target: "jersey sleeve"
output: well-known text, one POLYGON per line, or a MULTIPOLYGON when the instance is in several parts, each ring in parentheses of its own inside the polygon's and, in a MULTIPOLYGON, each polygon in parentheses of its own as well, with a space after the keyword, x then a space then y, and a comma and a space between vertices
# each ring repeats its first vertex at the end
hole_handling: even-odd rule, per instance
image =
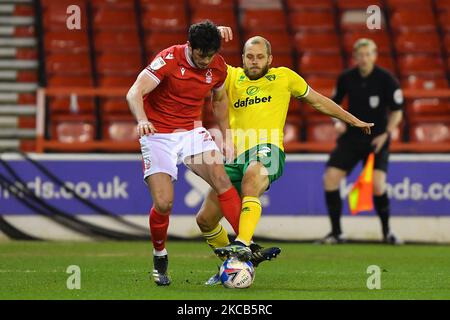
POLYGON ((346 94, 347 94, 345 84, 345 75, 343 74, 341 74, 338 78, 337 80, 336 87, 335 87, 332 99, 336 104, 341 104, 346 94))
POLYGON ((393 111, 402 110, 404 101, 403 94, 403 93, 400 87, 399 83, 392 75, 388 74, 386 81, 387 99, 387 103, 390 110, 393 111))
POLYGON ((288 81, 288 87, 291 94, 293 96, 296 98, 302 98, 307 96, 310 90, 309 86, 303 78, 295 72, 291 70, 288 68, 283 68, 285 71, 287 75, 288 81))
POLYGON ((233 71, 233 67, 229 65, 227 65, 227 76, 225 82, 225 88, 227 91, 228 93, 230 85, 231 81, 231 79, 233 71))
POLYGON ((164 50, 157 54, 156 56, 149 65, 145 68, 146 74, 156 82, 159 84, 168 74, 169 72, 169 68, 168 61, 163 58, 165 57, 171 53, 170 48, 165 50, 164 50))
POLYGON ((227 78, 228 68, 228 67, 222 57, 220 63, 222 65, 220 68, 220 77, 213 89, 213 90, 218 91, 224 88, 225 83, 227 78))

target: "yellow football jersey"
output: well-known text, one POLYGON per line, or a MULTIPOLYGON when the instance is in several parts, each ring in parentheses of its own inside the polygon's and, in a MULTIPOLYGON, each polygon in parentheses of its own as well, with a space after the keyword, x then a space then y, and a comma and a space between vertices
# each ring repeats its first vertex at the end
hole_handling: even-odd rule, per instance
POLYGON ((306 96, 309 91, 309 87, 304 79, 293 71, 286 67, 270 68, 266 75, 257 80, 250 80, 245 74, 243 68, 239 68, 228 66, 228 74, 225 85, 229 100, 229 118, 237 155, 259 144, 270 143, 275 145, 284 151, 283 142, 283 131, 291 97, 300 98, 306 96))

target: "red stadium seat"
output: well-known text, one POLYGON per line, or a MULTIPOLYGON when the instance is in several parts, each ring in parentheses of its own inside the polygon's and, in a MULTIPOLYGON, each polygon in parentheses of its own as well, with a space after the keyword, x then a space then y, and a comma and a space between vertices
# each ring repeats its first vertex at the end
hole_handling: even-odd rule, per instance
POLYGON ((395 61, 394 60, 390 54, 386 55, 380 54, 382 55, 378 55, 376 63, 381 67, 388 70, 390 72, 395 75, 397 72, 395 65, 395 61))
POLYGON ((298 99, 292 98, 290 100, 288 111, 288 115, 292 115, 292 116, 296 115, 301 117, 302 111, 301 113, 300 102, 298 99))
POLYGON ((307 54, 305 54, 300 58, 299 65, 300 71, 302 75, 324 75, 337 76, 342 72, 343 68, 343 62, 341 56, 333 55, 307 54))
POLYGON ((134 0, 91 0, 93 8, 112 8, 117 9, 134 10, 135 6, 135 4, 134 0))
POLYGON ((93 20, 94 27, 98 30, 126 30, 130 32, 134 31, 137 32, 137 23, 135 11, 134 9, 112 9, 108 7, 102 7, 95 10, 93 20))
POLYGON ((46 56, 46 68, 47 74, 72 75, 86 75, 91 73, 91 67, 90 58, 88 54, 51 54, 46 56))
POLYGON ((239 53, 234 53, 222 52, 221 55, 225 60, 225 62, 229 65, 236 67, 241 67, 242 65, 242 55, 239 53))
POLYGON ((191 8, 195 11, 195 10, 203 8, 207 8, 209 10, 216 10, 220 12, 220 11, 225 10, 234 9, 235 1, 233 0, 189 0, 189 4, 191 8))
POLYGON ((131 53, 124 54, 118 53, 103 53, 97 55, 97 70, 104 75, 112 75, 137 74, 143 68, 140 54, 138 53, 131 54, 131 53))
POLYGON ((99 79, 98 79, 100 88, 101 87, 131 87, 136 80, 138 71, 135 75, 124 76, 122 75, 99 75, 99 79))
POLYGON ((51 115, 60 114, 93 114, 95 107, 94 99, 85 97, 77 97, 71 104, 71 98, 66 96, 59 97, 53 97, 49 99, 48 104, 51 115))
POLYGON ((257 31, 253 31, 245 34, 245 39, 249 39, 251 37, 258 35, 263 37, 267 39, 271 44, 271 50, 274 55, 281 54, 292 53, 293 48, 292 45, 292 41, 289 33, 285 32, 263 31, 261 32, 257 31))
POLYGON ((95 47, 97 51, 110 51, 119 52, 140 51, 140 41, 137 33, 133 32, 129 32, 115 31, 107 30, 109 31, 103 31, 95 32, 94 37, 94 41, 95 47))
POLYGON ((332 32, 330 33, 320 32, 316 33, 314 32, 297 32, 295 35, 295 44, 297 52, 302 53, 306 52, 311 53, 325 53, 336 54, 340 52, 340 45, 339 40, 336 34, 332 32))
POLYGON ((300 141, 301 135, 301 116, 296 115, 288 114, 286 120, 284 128, 284 133, 283 142, 286 143, 292 142, 296 142, 300 141))
POLYGON ((47 76, 47 86, 50 87, 92 87, 93 85, 93 81, 91 75, 87 76, 72 76, 62 75, 64 76, 58 75, 50 75, 52 76, 47 76))
POLYGON ((51 130, 52 136, 60 142, 67 143, 83 143, 93 141, 95 137, 94 117, 89 115, 59 115, 52 117, 51 123, 51 130))
POLYGON ((383 7, 384 2, 381 0, 337 0, 336 3, 339 10, 359 9, 363 9, 365 10, 371 5, 376 5, 383 9, 383 7))
POLYGON ((448 99, 430 98, 425 98, 421 99, 414 99, 412 102, 410 101, 406 104, 407 108, 407 114, 410 119, 418 118, 416 117, 421 116, 446 116, 450 115, 450 102, 448 99))
POLYGON ((449 11, 450 9, 450 1, 448 0, 435 0, 435 5, 437 10, 440 11, 449 11))
POLYGON ((425 11, 426 12, 412 11, 397 11, 392 15, 391 20, 391 26, 394 31, 403 32, 412 30, 419 31, 424 31, 424 32, 436 30, 436 21, 433 12, 425 11))
POLYGON ((444 11, 439 13, 439 21, 442 29, 447 32, 450 32, 450 8, 448 11, 444 11))
POLYGON ((401 54, 417 53, 440 54, 441 50, 441 42, 439 36, 436 32, 408 32, 398 34, 395 40, 395 44, 397 52, 401 54))
POLYGON ((425 117, 417 118, 413 121, 411 121, 410 128, 410 140, 413 142, 429 143, 433 143, 450 142, 450 118, 444 118, 437 116, 439 117, 425 117))
MULTIPOLYGON (((376 64, 381 67, 388 70, 389 71, 394 74, 396 74, 397 73, 394 60, 390 54, 379 54, 376 61, 376 64)), ((350 67, 352 67, 356 65, 355 60, 354 62, 353 56, 349 56, 348 63, 346 64, 350 67)))
POLYGON ((317 0, 313 1, 309 0, 287 0, 287 7, 289 12, 296 11, 310 11, 315 10, 328 11, 332 11, 334 6, 333 0, 317 0))
POLYGON ((244 30, 248 32, 255 31, 264 31, 268 30, 273 31, 285 31, 287 28, 286 17, 283 10, 261 10, 252 9, 243 11, 243 18, 241 24, 244 30))
POLYGON ((136 130, 136 122, 132 119, 127 121, 123 120, 110 120, 107 124, 107 130, 105 135, 104 133, 104 138, 109 139, 115 141, 122 141, 120 142, 128 141, 137 141, 139 137, 136 130))
POLYGON ((217 25, 228 26, 232 28, 236 33, 238 29, 238 24, 235 13, 232 8, 219 10, 212 8, 206 8, 199 8, 193 12, 191 23, 196 23, 207 19, 210 20, 217 25))
POLYGON ((237 53, 241 54, 242 50, 241 40, 238 32, 234 32, 233 35, 233 40, 231 41, 225 42, 223 39, 222 42, 220 52, 221 53, 227 52, 228 53, 237 53))
MULTIPOLYGON (((367 32, 369 30, 367 26, 368 15, 365 7, 364 10, 348 10, 341 12, 339 21, 341 28, 344 32, 357 31, 363 31, 367 32)), ((386 21, 384 13, 382 11, 381 16, 381 30, 386 30, 386 21)))
POLYGON ((306 119, 307 129, 307 142, 333 142, 336 140, 337 136, 336 130, 335 130, 333 121, 328 116, 327 118, 310 116, 310 117, 306 119))
POLYGON ((168 31, 182 31, 186 32, 188 28, 188 22, 185 10, 180 10, 180 7, 175 5, 161 5, 158 7, 145 7, 148 8, 144 10, 142 19, 142 23, 145 30, 170 32, 168 31))
POLYGON ((291 30, 296 31, 310 31, 314 30, 319 31, 330 31, 335 29, 335 21, 334 16, 332 12, 324 11, 294 11, 289 14, 289 21, 291 30))
POLYGON ((432 10, 432 0, 387 0, 387 5, 391 11, 399 11, 416 10, 421 11, 432 10))
POLYGON ((105 99, 107 98, 103 99, 102 98, 101 107, 102 113, 107 114, 120 114, 131 115, 127 102, 124 98, 113 98, 105 99))
POLYGON ((187 41, 187 34, 184 32, 152 32, 146 36, 145 41, 145 46, 148 53, 152 53, 151 56, 152 57, 160 51, 173 45, 180 44, 185 44, 187 41))
POLYGON ((416 54, 418 55, 410 55, 400 56, 398 60, 401 77, 405 77, 411 75, 422 75, 426 74, 430 76, 441 77, 445 77, 445 68, 442 59, 438 56, 422 55, 416 54))
POLYGON ((292 69, 290 70, 294 70, 295 69, 294 62, 293 58, 291 54, 281 54, 281 53, 273 56, 272 68, 273 67, 286 67, 292 69))
POLYGON ((46 52, 59 53, 64 53, 68 54, 73 53, 81 53, 89 51, 89 47, 88 36, 86 32, 80 31, 73 31, 69 32, 65 31, 51 32, 44 32, 44 47, 46 52))
POLYGON ((45 8, 57 6, 66 6, 73 4, 73 5, 77 5, 81 7, 86 5, 87 0, 60 0, 56 3, 54 0, 40 0, 40 5, 41 3, 42 8, 45 8))
MULTIPOLYGON (((80 7, 82 17, 86 17, 87 15, 86 6, 84 2, 76 1, 69 1, 66 3, 56 2, 54 1, 46 6, 44 6, 42 11, 43 27, 45 31, 68 31, 67 26, 67 17, 68 19, 67 8, 71 5, 76 5, 80 7)), ((87 30, 87 23, 88 19, 82 19, 80 21, 81 30, 87 30)))
POLYGON ((305 79, 310 87, 319 92, 323 91, 324 90, 332 90, 336 85, 336 80, 335 78, 327 77, 314 76, 310 76, 305 79))
POLYGON ((450 57, 450 32, 449 32, 447 33, 446 33, 444 37, 443 42, 444 49, 448 57, 449 55, 450 57))
POLYGON ((169 4, 167 0, 140 0, 141 7, 147 10, 152 10, 159 9, 170 6, 171 7, 178 7, 179 10, 185 10, 186 8, 186 1, 184 0, 171 0, 169 4))
POLYGON ((352 53, 355 42, 359 39, 363 38, 367 38, 373 40, 376 44, 378 53, 391 53, 391 44, 390 40, 389 33, 381 30, 377 30, 375 31, 350 31, 345 33, 343 39, 344 48, 347 53, 352 53))
POLYGON ((448 89, 449 85, 447 79, 443 77, 427 77, 413 75, 402 79, 402 87, 405 89, 433 90, 438 89, 448 89))
POLYGON ((62 122, 55 124, 56 128, 56 138, 59 142, 66 143, 83 143, 95 140, 94 139, 94 125, 91 123, 79 121, 71 121, 69 122, 62 122))

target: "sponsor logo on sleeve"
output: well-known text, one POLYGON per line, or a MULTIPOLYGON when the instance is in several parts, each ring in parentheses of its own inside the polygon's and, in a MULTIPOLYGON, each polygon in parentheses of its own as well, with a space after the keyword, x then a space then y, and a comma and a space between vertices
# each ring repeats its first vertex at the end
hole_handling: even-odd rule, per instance
POLYGON ((151 71, 155 71, 158 70, 165 65, 166 65, 166 63, 162 57, 157 57, 159 58, 154 59, 150 65, 149 68, 151 71))

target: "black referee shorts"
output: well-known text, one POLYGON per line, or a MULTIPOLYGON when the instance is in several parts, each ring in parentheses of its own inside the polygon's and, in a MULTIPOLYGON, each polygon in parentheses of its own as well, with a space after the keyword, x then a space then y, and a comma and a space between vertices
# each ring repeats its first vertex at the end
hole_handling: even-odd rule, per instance
MULTIPOLYGON (((328 161, 326 165, 328 167, 335 167, 344 170, 349 174, 361 159, 365 165, 365 163, 369 155, 372 151, 371 140, 363 141, 365 140, 356 139, 344 134, 338 138, 336 148, 331 153, 328 161)), ((374 169, 382 170, 387 173, 388 165, 390 140, 388 140, 377 154, 375 154, 374 169)))

